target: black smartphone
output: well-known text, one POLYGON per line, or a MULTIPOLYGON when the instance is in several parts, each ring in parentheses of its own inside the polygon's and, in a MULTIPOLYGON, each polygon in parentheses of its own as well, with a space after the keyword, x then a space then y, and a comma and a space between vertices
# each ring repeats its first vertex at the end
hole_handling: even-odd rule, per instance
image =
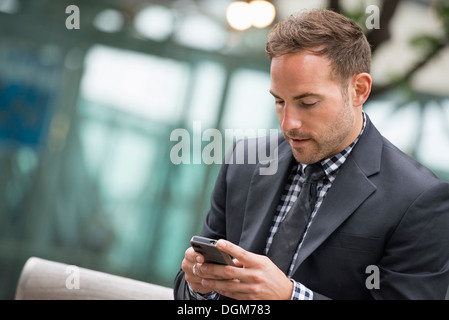
POLYGON ((220 250, 216 246, 217 240, 199 236, 193 236, 190 241, 192 248, 197 252, 203 255, 204 259, 205 259, 205 263, 211 263, 223 265, 228 265, 235 266, 230 255, 220 250))

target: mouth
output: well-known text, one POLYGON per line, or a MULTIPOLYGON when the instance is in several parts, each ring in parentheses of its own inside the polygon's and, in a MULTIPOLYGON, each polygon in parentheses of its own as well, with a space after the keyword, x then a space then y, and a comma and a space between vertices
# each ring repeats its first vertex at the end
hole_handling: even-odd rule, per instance
POLYGON ((291 146, 294 147, 300 147, 308 143, 311 139, 301 139, 289 138, 291 146))

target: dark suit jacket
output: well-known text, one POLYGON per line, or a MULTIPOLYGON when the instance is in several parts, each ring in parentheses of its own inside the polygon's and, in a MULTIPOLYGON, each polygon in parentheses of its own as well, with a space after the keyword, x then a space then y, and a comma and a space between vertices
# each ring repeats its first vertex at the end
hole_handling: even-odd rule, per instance
MULTIPOLYGON (((308 231, 299 254, 292 278, 313 290, 315 299, 444 299, 449 284, 449 184, 438 179, 427 169, 395 147, 381 135, 367 117, 367 125, 364 133, 345 162, 328 192, 308 231), (380 279, 379 289, 368 289, 366 285, 367 278, 375 273, 365 271, 369 265, 378 266, 380 279)), ((202 235, 213 238, 224 238, 254 253, 262 254, 273 218, 294 159, 288 144, 280 134, 278 138, 278 156, 268 161, 252 164, 223 164, 211 197, 211 207, 205 219, 202 235), (275 165, 277 161, 278 171, 273 175, 259 175, 260 166, 275 165)), ((181 270, 175 280, 175 299, 184 299, 185 280, 181 270)), ((263 139, 244 142, 257 143, 262 147, 263 139)))

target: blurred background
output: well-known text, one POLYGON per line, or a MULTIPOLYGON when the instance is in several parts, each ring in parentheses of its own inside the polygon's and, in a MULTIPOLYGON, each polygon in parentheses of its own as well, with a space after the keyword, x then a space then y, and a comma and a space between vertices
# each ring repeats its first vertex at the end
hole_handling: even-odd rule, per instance
POLYGON ((35 256, 171 287, 190 237, 200 231, 203 219, 209 207, 209 199, 220 164, 172 164, 169 152, 178 141, 170 141, 170 133, 178 127, 193 133, 193 121, 200 121, 202 131, 209 129, 279 129, 273 99, 269 93, 269 62, 264 51, 268 32, 277 21, 296 11, 318 7, 332 8, 354 19, 365 31, 373 49, 372 75, 374 80, 373 93, 364 108, 380 131, 400 148, 433 170, 440 178, 449 181, 449 4, 447 0, 365 0, 278 0, 262 4, 245 2, 231 6, 232 0, 56 0, 0 0, 0 299, 13 299, 21 269, 28 257, 35 256))

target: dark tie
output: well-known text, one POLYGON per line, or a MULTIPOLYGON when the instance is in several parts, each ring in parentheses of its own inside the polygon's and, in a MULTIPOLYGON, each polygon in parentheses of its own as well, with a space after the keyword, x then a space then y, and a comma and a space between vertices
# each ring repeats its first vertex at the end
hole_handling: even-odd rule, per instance
POLYGON ((315 205, 317 196, 317 182, 321 180, 325 177, 325 173, 319 162, 306 167, 305 172, 305 180, 301 188, 299 196, 280 225, 273 239, 267 255, 283 272, 287 274, 294 255, 302 238, 315 205))

